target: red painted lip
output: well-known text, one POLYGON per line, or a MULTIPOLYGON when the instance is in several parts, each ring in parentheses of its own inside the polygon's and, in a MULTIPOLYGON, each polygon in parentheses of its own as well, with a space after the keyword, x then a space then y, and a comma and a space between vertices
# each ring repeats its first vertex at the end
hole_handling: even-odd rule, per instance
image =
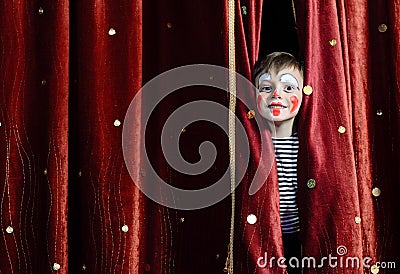
POLYGON ((288 107, 284 105, 280 102, 273 102, 267 107, 275 106, 279 106, 287 108, 285 107, 288 107))

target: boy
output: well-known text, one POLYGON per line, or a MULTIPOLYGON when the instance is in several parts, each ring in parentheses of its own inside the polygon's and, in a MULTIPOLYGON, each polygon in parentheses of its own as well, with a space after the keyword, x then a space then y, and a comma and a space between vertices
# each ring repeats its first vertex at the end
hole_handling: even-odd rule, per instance
POLYGON ((258 113, 264 118, 270 129, 275 129, 275 133, 271 131, 277 165, 280 200, 280 214, 284 251, 289 273, 300 273, 300 269, 291 269, 288 263, 291 257, 297 257, 301 263, 301 247, 298 235, 299 233, 299 218, 297 202, 297 163, 298 143, 297 130, 295 122, 295 118, 299 111, 302 101, 303 77, 303 68, 299 61, 289 53, 281 52, 275 52, 268 55, 264 58, 256 63, 254 69, 254 78, 257 89, 257 107, 258 113))

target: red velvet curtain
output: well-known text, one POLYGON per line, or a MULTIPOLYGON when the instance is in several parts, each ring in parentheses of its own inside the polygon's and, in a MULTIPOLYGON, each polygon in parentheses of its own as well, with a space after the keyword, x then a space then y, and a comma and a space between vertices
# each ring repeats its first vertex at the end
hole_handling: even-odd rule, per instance
MULTIPOLYGON (((301 226, 302 256, 315 259, 316 264, 305 264, 304 273, 378 273, 397 273, 395 266, 399 261, 399 237, 396 233, 399 229, 399 205, 396 199, 399 195, 398 159, 399 155, 399 92, 398 55, 400 14, 398 1, 306 1, 294 1, 301 49, 306 64, 305 83, 308 87, 299 119, 299 134, 300 146, 298 162, 299 204, 301 226), (361 266, 352 267, 348 257, 357 258, 361 266), (329 263, 329 256, 337 258, 329 263)), ((246 187, 242 191, 237 223, 236 245, 239 249, 236 254, 236 270, 240 273, 285 273, 284 269, 278 266, 277 259, 284 254, 280 234, 276 227, 279 223, 279 196, 276 192, 277 176, 273 169, 263 187, 253 196, 246 195, 246 187), (258 217, 255 224, 246 223, 246 216, 253 213, 258 217), (257 266, 257 259, 262 257, 261 265, 268 260, 264 267, 257 266), (271 257, 275 257, 275 264, 269 264, 271 257)))
MULTIPOLYGON (((121 144, 124 116, 130 102, 142 85, 160 73, 178 66, 196 63, 206 63, 228 67, 227 1, 69 1, 65 0, 23 1, 0 1, 1 82, 0 87, 0 212, 1 216, 0 273, 223 273, 229 243, 230 197, 213 206, 195 211, 186 211, 166 208, 146 198, 133 183, 125 167, 121 144)), ((301 228, 304 256, 322 257, 331 253, 335 255, 339 246, 345 246, 350 256, 369 256, 374 261, 399 261, 398 247, 399 177, 399 78, 400 4, 396 0, 381 1, 365 0, 333 1, 297 0, 295 4, 300 43, 306 62, 306 84, 312 86, 313 93, 305 97, 300 119, 299 194, 302 221, 301 228), (313 189, 306 186, 311 178, 317 183, 313 189)), ((267 251, 283 256, 277 219, 277 192, 264 188, 252 198, 244 192, 257 163, 253 158, 247 176, 238 192, 241 196, 236 205, 235 248, 235 273, 283 273, 281 268, 258 268, 255 261, 267 251), (252 206, 257 206, 259 216, 269 216, 252 227, 245 223, 245 219, 252 206), (255 242, 250 242, 253 231, 261 237, 255 242), (269 204, 258 203, 265 197, 269 204)), ((148 141, 155 146, 148 149, 157 170, 169 183, 186 188, 199 188, 214 182, 229 165, 228 140, 220 130, 207 124, 200 123, 186 128, 181 141, 181 152, 190 161, 198 161, 198 144, 208 139, 218 147, 218 156, 211 172, 196 178, 181 174, 168 167, 156 145, 160 142, 154 134, 148 141)), ((249 79, 259 49, 260 35, 263 1, 236 1, 236 70, 249 79)), ((207 99, 228 106, 228 97, 210 88, 192 87, 181 91, 164 102, 148 128, 153 132, 159 132, 164 121, 175 108, 192 100, 207 99)), ((247 118, 247 109, 239 102, 236 112, 249 133, 255 133, 253 122, 247 118)), ((309 269, 306 273, 363 273, 364 269, 309 269)), ((276 184, 276 175, 273 171, 267 182, 276 184)), ((381 269, 380 273, 396 273, 396 270, 381 269)), ((251 144, 256 148, 256 136, 251 144)), ((137 117, 142 117, 139 107, 137 117)))
POLYGON ((68 133, 69 111, 68 106, 69 82, 69 1, 45 1, 42 7, 37 1, 1 1, 0 38, 1 51, 0 72, 1 76, 0 123, 0 165, 1 187, 0 210, 1 218, 0 269, 1 273, 49 273, 53 267, 65 273, 68 262, 68 227, 67 223, 68 201, 68 162, 69 158, 68 133))
POLYGON ((122 1, 106 3, 101 1, 0 1, 2 14, 0 25, 1 60, 0 64, 1 78, 1 128, 0 160, 1 188, 0 210, 1 214, 0 273, 78 273, 82 271, 90 273, 139 273, 140 264, 139 247, 141 243, 143 212, 142 196, 132 182, 124 166, 121 148, 121 134, 123 118, 130 100, 142 84, 142 1, 122 1))
MULTIPOLYGON (((399 1, 327 1, 323 4, 316 1, 298 1, 297 5, 299 24, 306 60, 306 84, 312 86, 314 92, 305 98, 300 125, 299 137, 302 144, 299 154, 299 170, 301 219, 303 220, 302 235, 305 256, 313 256, 320 258, 331 253, 337 255, 338 246, 345 246, 347 250, 346 256, 368 257, 372 259, 370 266, 380 262, 399 262, 399 236, 395 231, 399 230, 398 212, 399 180, 398 166, 399 152, 399 76, 398 72, 400 7, 399 1), (314 178, 316 182, 315 188, 307 188, 307 181, 314 178)), ((395 273, 399 270, 385 268, 383 263, 379 273, 395 273)), ((372 269, 359 267, 350 273, 363 273, 372 269)), ((326 268, 324 273, 341 273, 341 269, 334 270, 326 268)), ((313 270, 312 273, 322 273, 321 270, 313 270)))

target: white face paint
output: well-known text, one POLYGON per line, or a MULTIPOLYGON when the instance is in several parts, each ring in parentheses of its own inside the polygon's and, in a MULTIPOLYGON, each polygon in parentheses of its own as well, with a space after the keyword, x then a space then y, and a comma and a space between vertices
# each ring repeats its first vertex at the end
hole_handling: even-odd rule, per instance
POLYGON ((258 111, 262 117, 271 122, 277 123, 288 122, 292 122, 297 114, 302 102, 302 98, 303 78, 301 73, 299 70, 292 67, 287 67, 278 71, 273 70, 260 75, 256 83, 260 85, 257 91, 257 107, 258 111))
POLYGON ((271 74, 269 73, 264 73, 260 75, 258 83, 258 86, 261 86, 261 83, 266 80, 268 81, 271 80, 271 74))
POLYGON ((280 78, 280 82, 286 83, 290 83, 294 85, 297 89, 299 86, 297 79, 292 75, 288 73, 287 74, 283 74, 280 78))

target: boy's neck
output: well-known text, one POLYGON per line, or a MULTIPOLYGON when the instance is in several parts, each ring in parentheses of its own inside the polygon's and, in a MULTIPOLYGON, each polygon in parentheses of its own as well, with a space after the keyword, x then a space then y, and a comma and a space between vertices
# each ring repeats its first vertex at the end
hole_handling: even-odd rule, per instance
POLYGON ((272 133, 272 137, 279 138, 283 138, 292 136, 293 132, 293 129, 294 119, 289 120, 280 122, 274 122, 273 125, 275 129, 275 133, 273 130, 272 133))

